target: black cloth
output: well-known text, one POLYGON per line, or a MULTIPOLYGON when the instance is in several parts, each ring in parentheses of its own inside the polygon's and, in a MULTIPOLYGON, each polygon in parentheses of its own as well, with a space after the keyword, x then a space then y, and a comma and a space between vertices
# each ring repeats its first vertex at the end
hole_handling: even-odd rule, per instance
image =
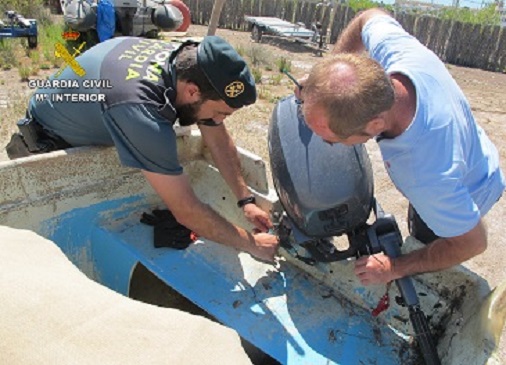
POLYGON ((424 244, 428 244, 434 241, 439 238, 427 225, 422 219, 416 211, 411 204, 409 204, 408 211, 408 229, 411 236, 412 236, 424 244))
POLYGON ((181 250, 187 248, 195 239, 195 234, 189 229, 178 222, 170 211, 165 209, 166 210, 153 210, 151 214, 143 212, 140 222, 154 227, 154 248, 167 247, 181 250))
POLYGON ((61 138, 47 131, 38 123, 29 116, 20 120, 17 125, 19 129, 20 133, 14 133, 6 147, 6 152, 10 160, 36 154, 49 152, 73 147, 61 138))

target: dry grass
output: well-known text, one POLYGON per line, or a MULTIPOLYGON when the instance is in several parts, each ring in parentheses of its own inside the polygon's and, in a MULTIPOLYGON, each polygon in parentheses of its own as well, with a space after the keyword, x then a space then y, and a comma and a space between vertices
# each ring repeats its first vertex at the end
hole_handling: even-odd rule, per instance
MULTIPOLYGON (((25 93, 19 91, 9 95, 9 100, 6 105, 2 102, 0 105, 0 161, 6 158, 5 147, 9 140, 12 133, 16 132, 17 128, 16 124, 19 118, 24 115, 29 96, 25 93)), ((0 101, 4 95, 0 93, 0 101)))

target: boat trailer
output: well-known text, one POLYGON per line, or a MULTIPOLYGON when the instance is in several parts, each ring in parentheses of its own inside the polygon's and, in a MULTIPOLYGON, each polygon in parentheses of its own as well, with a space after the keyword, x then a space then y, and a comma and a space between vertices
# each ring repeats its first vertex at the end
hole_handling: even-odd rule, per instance
POLYGON ((12 11, 6 11, 5 14, 8 18, 4 21, 0 20, 0 41, 6 38, 17 38, 22 37, 27 38, 28 46, 31 49, 37 48, 38 40, 37 21, 34 19, 26 19, 21 15, 16 12, 11 10, 12 11))
POLYGON ((326 42, 326 38, 322 31, 322 25, 318 22, 313 22, 311 25, 311 29, 307 29, 303 23, 297 23, 295 24, 276 17, 258 17, 245 15, 245 22, 249 24, 249 28, 251 32, 251 37, 255 42, 260 43, 264 35, 269 35, 292 39, 297 42, 310 46, 314 51, 316 55, 321 56, 327 50, 326 42))

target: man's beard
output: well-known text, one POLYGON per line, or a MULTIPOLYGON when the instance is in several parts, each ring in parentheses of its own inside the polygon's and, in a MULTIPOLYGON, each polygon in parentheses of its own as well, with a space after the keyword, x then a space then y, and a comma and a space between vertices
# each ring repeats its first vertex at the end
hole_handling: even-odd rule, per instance
POLYGON ((200 100, 193 103, 183 105, 177 108, 179 123, 182 126, 189 126, 197 122, 197 115, 203 102, 200 100))

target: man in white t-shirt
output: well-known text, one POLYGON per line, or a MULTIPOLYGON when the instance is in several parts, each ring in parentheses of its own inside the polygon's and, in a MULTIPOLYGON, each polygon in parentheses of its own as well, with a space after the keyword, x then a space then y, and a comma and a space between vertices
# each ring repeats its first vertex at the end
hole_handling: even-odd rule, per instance
POLYGON ((482 218, 501 196, 505 186, 505 180, 499 166, 498 152, 472 115, 469 103, 441 60, 415 38, 406 32, 396 20, 382 10, 372 8, 357 15, 343 31, 333 51, 334 55, 315 65, 298 95, 303 101, 302 109, 307 125, 328 143, 360 144, 374 137, 378 142, 386 168, 395 186, 410 202, 409 216, 410 234, 428 245, 394 260, 382 254, 360 258, 356 263, 355 272, 363 284, 385 283, 408 275, 445 269, 463 262, 484 251, 487 246, 487 235, 482 218))

